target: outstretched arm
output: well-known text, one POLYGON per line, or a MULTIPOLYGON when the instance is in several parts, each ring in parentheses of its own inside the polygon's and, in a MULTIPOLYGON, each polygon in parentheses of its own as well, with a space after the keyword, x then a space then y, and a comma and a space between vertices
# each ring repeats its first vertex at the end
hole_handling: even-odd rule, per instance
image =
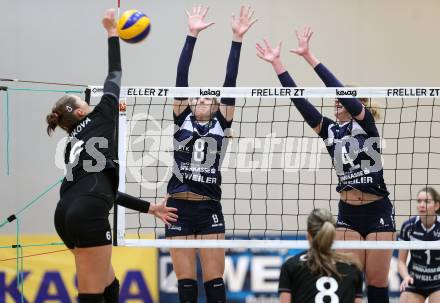
POLYGON ((115 203, 124 207, 144 213, 148 213, 153 215, 163 221, 166 225, 170 225, 171 223, 176 221, 177 217, 177 208, 166 207, 167 195, 159 204, 151 203, 127 194, 122 192, 117 192, 115 203))
MULTIPOLYGON (((188 87, 188 78, 189 68, 192 58, 194 47, 197 40, 198 34, 205 29, 214 24, 213 22, 208 23, 204 21, 207 14, 208 9, 201 6, 193 6, 191 12, 186 11, 188 18, 188 29, 189 31, 183 48, 179 60, 177 70, 176 83, 176 87, 188 87)), ((174 101, 173 108, 175 116, 179 116, 188 106, 188 98, 176 98, 174 101)))
MULTIPOLYGON (((309 43, 311 38, 313 34, 310 27, 305 27, 302 31, 298 32, 296 29, 296 35, 298 42, 298 48, 289 50, 292 52, 302 57, 313 67, 315 71, 327 87, 345 87, 313 54, 310 50, 309 43)), ((365 116, 365 108, 361 102, 356 98, 340 98, 339 100, 344 107, 351 115, 351 116, 360 121, 364 120, 365 116)))
MULTIPOLYGON (((238 71, 242 41, 245 34, 258 19, 252 19, 254 11, 250 6, 246 7, 241 5, 240 16, 238 17, 232 16, 232 20, 231 22, 233 34, 233 39, 228 59, 225 80, 223 86, 226 87, 235 87, 238 71)), ((226 121, 232 121, 235 107, 235 98, 221 98, 220 111, 224 118, 225 117, 226 121)))
MULTIPOLYGON (((282 44, 281 41, 276 48, 272 48, 266 39, 264 39, 264 47, 258 43, 256 44, 257 54, 258 57, 267 62, 271 63, 283 87, 296 87, 297 85, 289 74, 284 67, 280 57, 280 53, 282 44)), ((320 134, 322 128, 323 118, 321 114, 307 99, 301 98, 292 98, 291 100, 295 106, 301 114, 305 120, 312 128, 317 134, 320 134)))
POLYGON ((121 64, 121 60, 119 40, 118 34, 116 26, 115 13, 114 9, 110 9, 105 12, 102 22, 104 28, 106 29, 108 37, 108 72, 103 89, 103 96, 98 106, 97 107, 103 111, 107 115, 113 118, 117 117, 119 110, 119 98, 120 92, 122 71, 121 64))

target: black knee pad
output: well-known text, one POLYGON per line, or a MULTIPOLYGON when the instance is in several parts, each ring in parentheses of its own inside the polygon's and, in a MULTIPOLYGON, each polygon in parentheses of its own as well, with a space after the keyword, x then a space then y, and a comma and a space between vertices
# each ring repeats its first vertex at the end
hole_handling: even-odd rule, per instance
POLYGON ((226 293, 225 286, 224 282, 222 278, 217 278, 212 280, 211 280, 204 283, 204 286, 206 294, 207 299, 207 303, 225 303, 226 301, 226 293))
POLYGON ((120 287, 119 280, 116 278, 115 278, 112 283, 105 288, 104 293, 104 297, 105 303, 118 303, 119 301, 119 291, 120 287))
POLYGON ((104 303, 104 296, 102 293, 98 294, 79 293, 78 296, 78 302, 81 303, 104 303))
POLYGON ((180 279, 182 280, 178 280, 178 291, 180 303, 197 303, 198 291, 197 282, 196 280, 188 279, 180 279))
POLYGON ((367 290, 367 294, 368 302, 371 303, 389 303, 389 300, 388 287, 377 287, 370 285, 368 285, 367 290))

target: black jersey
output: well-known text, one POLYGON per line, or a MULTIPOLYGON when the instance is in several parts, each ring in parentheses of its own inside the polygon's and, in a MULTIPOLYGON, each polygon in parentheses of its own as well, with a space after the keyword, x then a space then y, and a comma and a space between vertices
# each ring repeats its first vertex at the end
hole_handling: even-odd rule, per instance
MULTIPOLYGON (((413 286, 416 288, 430 288, 440 285, 440 251, 436 250, 410 250, 410 260, 408 266, 408 273, 414 278, 414 282, 413 286)), ((398 240, 407 241, 440 241, 440 217, 438 216, 434 224, 427 230, 423 224, 419 216, 412 217, 403 223, 398 240)))
POLYGON ((115 170, 116 188, 118 183, 118 130, 119 98, 121 78, 121 65, 119 41, 119 37, 111 37, 108 39, 109 53, 109 71, 103 89, 103 95, 98 105, 94 108, 92 112, 79 121, 68 136, 64 159, 66 166, 66 175, 61 186, 60 192, 61 194, 82 177, 90 173, 100 172, 110 169, 115 170))
POLYGON ((63 192, 71 182, 74 183, 87 173, 100 172, 106 169, 113 169, 118 172, 118 165, 117 161, 118 157, 117 150, 118 143, 117 137, 118 115, 118 101, 113 95, 105 94, 99 103, 92 112, 80 121, 75 128, 69 135, 65 151, 65 161, 67 172, 62 187, 63 192))
POLYGON ((191 192, 208 197, 219 202, 221 198, 221 175, 220 168, 223 154, 227 147, 227 142, 228 138, 225 138, 225 132, 231 127, 232 121, 226 121, 220 111, 216 112, 211 120, 206 123, 201 123, 196 120, 188 106, 179 116, 174 116, 174 121, 176 128, 174 135, 174 159, 173 174, 168 184, 168 193, 191 192))
POLYGON ((380 137, 373 119, 370 112, 366 109, 365 119, 362 121, 352 120, 343 124, 339 124, 324 116, 320 136, 323 138, 328 152, 332 158, 339 181, 336 190, 340 192, 345 190, 356 189, 362 192, 369 193, 381 196, 389 196, 383 177, 383 170, 381 158, 380 137))
POLYGON ((279 292, 287 292, 292 294, 291 302, 300 303, 312 303, 330 302, 353 303, 356 297, 362 297, 362 287, 363 281, 361 272, 356 266, 338 262, 336 265, 338 271, 342 276, 341 280, 335 277, 313 275, 307 265, 307 252, 304 252, 285 261, 281 268, 279 283, 279 292))

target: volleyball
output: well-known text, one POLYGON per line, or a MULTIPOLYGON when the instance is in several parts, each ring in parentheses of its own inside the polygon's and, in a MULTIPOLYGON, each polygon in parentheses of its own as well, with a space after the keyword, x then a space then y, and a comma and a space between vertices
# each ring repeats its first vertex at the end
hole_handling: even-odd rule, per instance
POLYGON ((118 29, 119 37, 123 40, 128 43, 137 43, 141 41, 147 37, 150 31, 151 25, 150 19, 143 13, 137 10, 126 10, 119 19, 117 27, 118 29))

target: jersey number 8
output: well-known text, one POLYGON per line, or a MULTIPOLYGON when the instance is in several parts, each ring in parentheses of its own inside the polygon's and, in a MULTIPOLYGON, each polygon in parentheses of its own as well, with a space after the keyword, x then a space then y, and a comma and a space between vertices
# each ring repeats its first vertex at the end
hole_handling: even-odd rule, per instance
POLYGON ((319 291, 315 297, 315 303, 322 303, 326 302, 335 303, 339 303, 339 298, 336 294, 336 292, 338 288, 338 284, 337 282, 334 278, 326 276, 328 277, 323 277, 319 278, 316 282, 316 287, 318 291, 319 291), (324 297, 330 297, 330 301, 324 301, 324 297))
POLYGON ((205 141, 202 139, 198 139, 194 142, 193 153, 193 159, 197 162, 202 162, 205 158, 205 141))

